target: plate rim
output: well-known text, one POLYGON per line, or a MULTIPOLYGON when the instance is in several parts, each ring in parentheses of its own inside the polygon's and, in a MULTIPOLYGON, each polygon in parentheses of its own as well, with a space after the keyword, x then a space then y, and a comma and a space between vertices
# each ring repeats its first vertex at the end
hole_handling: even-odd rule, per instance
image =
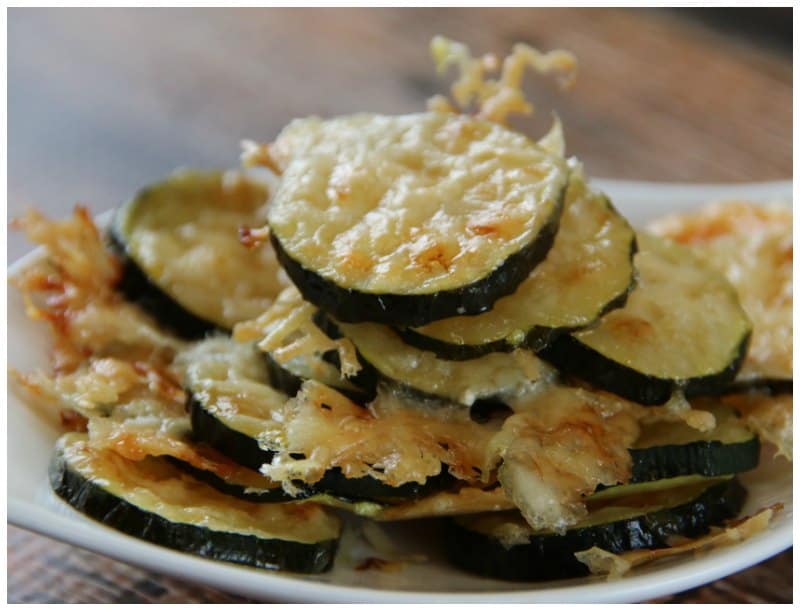
MULTIPOLYGON (((258 570, 256 581, 249 576, 255 569, 190 555, 138 539, 91 520, 72 509, 64 515, 8 494, 7 499, 7 523, 11 524, 96 553, 180 579, 196 581, 230 592, 262 599, 268 596, 289 602, 399 602, 579 602, 600 601, 621 603, 639 601, 686 590, 724 577, 753 566, 793 546, 793 519, 717 553, 717 549, 699 558, 693 558, 690 573, 686 563, 667 566, 645 574, 627 576, 613 583, 605 580, 585 584, 527 589, 475 592, 397 590, 388 588, 380 589, 313 581, 296 574, 258 570), (101 545, 110 539, 115 543, 110 549, 101 545), (736 553, 724 553, 726 549, 735 549, 736 553), (262 587, 251 587, 254 580, 262 587), (103 536, 96 536, 99 528, 103 536)), ((591 183, 609 191, 629 194, 649 190, 658 193, 659 198, 685 196, 691 192, 693 199, 712 201, 719 198, 768 200, 793 197, 792 179, 746 183, 710 183, 658 182, 592 178, 591 183)), ((7 269, 7 280, 42 254, 43 248, 36 247, 12 262, 7 269)), ((109 210, 95 217, 101 222, 113 213, 109 210)))

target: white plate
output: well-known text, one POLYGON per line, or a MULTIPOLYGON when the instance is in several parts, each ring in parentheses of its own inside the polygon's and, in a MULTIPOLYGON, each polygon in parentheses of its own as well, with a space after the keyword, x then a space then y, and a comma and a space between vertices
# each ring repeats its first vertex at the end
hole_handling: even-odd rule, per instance
MULTIPOLYGON (((400 571, 355 571, 356 560, 370 554, 369 546, 351 529, 343 542, 333 571, 323 576, 301 576, 250 569, 182 554, 128 537, 83 517, 52 496, 46 482, 47 464, 60 428, 53 416, 34 412, 11 393, 8 398, 8 522, 133 564, 242 595, 273 601, 321 602, 490 602, 632 602, 679 592, 725 576, 758 563, 792 545, 792 466, 783 459, 773 461, 766 452, 759 470, 742 477, 750 493, 745 513, 780 501, 785 507, 767 530, 738 545, 717 549, 703 556, 674 558, 660 564, 643 567, 616 581, 593 578, 535 584, 510 583, 475 577, 450 568, 431 549, 432 533, 414 525, 384 527, 394 541, 402 543, 400 554, 428 553, 427 562, 410 562, 400 571)), ((727 198, 791 202, 792 182, 739 185, 669 185, 615 181, 597 181, 619 208, 636 225, 669 212, 692 209, 711 200, 727 198)), ((47 329, 27 320, 20 297, 12 288, 8 301, 9 365, 24 371, 47 367, 47 329)), ((38 256, 35 252, 12 265, 8 274, 13 274, 38 256)), ((371 554, 387 557, 385 550, 371 554)))

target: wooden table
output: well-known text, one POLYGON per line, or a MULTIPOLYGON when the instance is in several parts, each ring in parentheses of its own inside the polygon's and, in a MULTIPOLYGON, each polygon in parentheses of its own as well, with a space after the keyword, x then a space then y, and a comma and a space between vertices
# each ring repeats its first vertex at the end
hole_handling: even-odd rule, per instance
MULTIPOLYGON (((792 170, 792 46, 771 40, 769 44, 705 24, 690 13, 661 10, 481 9, 46 10, 10 9, 8 27, 8 209, 10 218, 32 203, 52 214, 65 215, 77 200, 98 211, 114 207, 141 186, 180 166, 236 166, 241 138, 271 139, 290 118, 311 114, 330 115, 366 110, 391 113, 419 111, 431 94, 444 91, 446 84, 437 80, 426 47, 437 32, 469 43, 475 51, 505 53, 516 40, 545 49, 560 47, 572 50, 580 59, 580 76, 575 90, 563 95, 547 80, 529 79, 528 90, 538 109, 537 117, 515 124, 532 135, 544 132, 555 109, 565 124, 568 152, 581 158, 591 176, 667 181, 732 182, 790 178, 792 170)), ((237 598, 142 571, 11 527, 8 539, 8 602, 226 602, 237 598)), ((791 550, 750 570, 668 600, 687 602, 786 602, 792 599, 792 555, 791 550)), ((29 248, 20 236, 9 236, 8 255, 11 261, 29 248)))

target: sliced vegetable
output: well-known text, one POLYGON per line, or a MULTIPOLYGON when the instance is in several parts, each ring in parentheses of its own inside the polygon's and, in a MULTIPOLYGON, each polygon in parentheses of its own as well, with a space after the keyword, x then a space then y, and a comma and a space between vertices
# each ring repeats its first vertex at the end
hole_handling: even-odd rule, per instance
POLYGON ((593 547, 597 547, 613 553, 642 548, 662 548, 668 546, 669 539, 677 535, 693 537, 705 534, 710 528, 738 515, 747 494, 737 479, 711 479, 689 485, 618 498, 606 502, 598 501, 586 518, 564 533, 533 531, 519 514, 497 513, 458 518, 449 521, 445 531, 445 550, 450 561, 458 567, 477 574, 508 580, 534 581, 584 576, 588 574, 588 567, 576 559, 575 554, 593 547))
POLYGON ((725 388, 735 378, 747 351, 751 325, 733 289, 722 276, 708 269, 684 247, 641 233, 638 238, 640 250, 634 259, 640 282, 628 299, 626 306, 608 313, 592 328, 561 337, 539 354, 560 369, 599 387, 645 405, 665 404, 677 389, 689 396, 715 393, 725 388))
POLYGON ((745 202, 722 202, 707 206, 699 211, 672 215, 656 221, 651 227, 655 233, 686 245, 706 264, 725 276, 736 289, 743 307, 753 322, 753 334, 748 352, 735 384, 737 390, 752 387, 790 392, 793 374, 792 333, 792 275, 793 253, 792 210, 789 206, 774 204, 769 206, 745 202))
POLYGON ((545 261, 538 265, 511 295, 499 299, 490 311, 474 316, 462 316, 440 320, 418 328, 401 330, 400 334, 406 342, 421 349, 432 351, 440 358, 457 360, 470 359, 495 351, 510 351, 522 346, 538 352, 558 335, 584 327, 614 308, 623 306, 635 282, 633 259, 636 248, 635 232, 623 217, 619 215, 605 196, 588 188, 576 170, 571 176, 560 226, 555 242, 545 261))
POLYGON ((420 399, 453 402, 469 407, 478 400, 502 402, 531 390, 535 383, 549 375, 549 368, 529 351, 518 349, 511 353, 492 353, 467 361, 456 361, 441 359, 434 354, 408 345, 389 327, 372 323, 351 324, 334 321, 320 311, 314 320, 331 338, 344 337, 352 342, 357 351, 361 369, 350 381, 363 389, 374 392, 380 383, 420 399))
POLYGON ((401 116, 357 115, 324 120, 316 118, 294 121, 268 149, 283 177, 267 211, 271 240, 282 266, 306 299, 344 322, 370 321, 401 326, 420 326, 437 319, 488 311, 498 298, 512 293, 549 251, 557 230, 569 171, 565 161, 520 134, 491 122, 452 113, 433 112, 401 116))
POLYGON ((716 427, 709 431, 701 432, 681 422, 658 422, 643 426, 637 441, 630 450, 633 461, 631 482, 643 482, 688 475, 718 476, 738 473, 755 468, 759 463, 760 443, 758 438, 737 415, 733 410, 722 405, 714 404, 701 406, 715 416, 716 427))
POLYGON ((268 308, 285 283, 279 276, 279 266, 271 248, 249 249, 239 243, 239 227, 263 224, 267 194, 264 188, 237 172, 215 172, 183 171, 144 189, 117 211, 110 233, 111 246, 123 259, 123 272, 117 288, 130 300, 135 302, 164 325, 183 337, 193 339, 218 329, 229 330, 238 322, 254 318, 268 308))
POLYGON ((314 504, 254 504, 229 497, 188 476, 165 460, 153 458, 136 461, 127 460, 111 451, 93 450, 86 441, 85 435, 73 433, 60 438, 50 469, 50 482, 54 492, 77 510, 111 527, 144 540, 184 552, 215 559, 267 569, 280 569, 308 573, 319 573, 328 570, 332 564, 341 530, 339 520, 314 504))

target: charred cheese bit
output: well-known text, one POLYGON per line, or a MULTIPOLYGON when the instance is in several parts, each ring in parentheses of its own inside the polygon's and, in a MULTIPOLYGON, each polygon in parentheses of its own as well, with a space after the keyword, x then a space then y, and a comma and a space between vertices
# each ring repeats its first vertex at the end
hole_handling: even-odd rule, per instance
POLYGON ((455 289, 484 278, 512 255, 533 242, 558 209, 568 177, 566 162, 518 133, 488 121, 444 112, 395 116, 362 114, 325 120, 314 118, 296 120, 283 130, 270 150, 284 172, 267 212, 271 232, 291 259, 340 287, 375 294, 426 294, 455 289))
POLYGON ((207 173, 190 171, 175 174, 165 181, 139 194, 134 201, 125 206, 117 223, 117 230, 125 243, 126 253, 164 291, 196 316, 227 329, 239 322, 254 318, 270 306, 277 295, 287 284, 271 247, 266 243, 257 248, 246 248, 248 240, 254 245, 266 238, 257 230, 249 229, 264 224, 267 192, 263 186, 239 172, 207 173), (244 244, 240 244, 240 231, 244 244))
MULTIPOLYGON (((561 86, 566 88, 574 83, 577 70, 577 61, 573 54, 560 50, 543 53, 523 43, 515 44, 510 55, 503 60, 500 78, 496 80, 486 78, 487 73, 497 72, 501 64, 495 55, 487 54, 480 58, 473 58, 467 45, 437 35, 431 42, 431 51, 439 73, 443 72, 451 65, 457 65, 461 76, 451 87, 453 99, 462 111, 468 111, 472 105, 477 105, 477 117, 502 124, 506 122, 509 114, 516 113, 530 115, 535 110, 522 91, 522 79, 526 68, 531 68, 541 74, 555 74, 561 86)), ((453 110, 445 98, 436 97, 429 104, 429 108, 439 110, 453 110)))
POLYGON ((490 424, 478 424, 470 420, 468 409, 443 406, 432 407, 409 403, 389 392, 380 392, 375 401, 365 408, 354 403, 334 390, 315 381, 307 381, 297 396, 286 403, 282 413, 275 417, 262 436, 264 446, 277 452, 271 464, 262 466, 262 473, 274 480, 289 482, 296 479, 311 483, 319 480, 327 470, 338 466, 347 478, 371 476, 392 486, 413 482, 423 483, 429 477, 437 475, 444 464, 454 476, 461 479, 478 481, 484 476, 485 448, 497 427, 490 424))
POLYGON ((27 314, 31 319, 47 321, 56 340, 52 356, 55 371, 68 373, 78 367, 89 355, 118 356, 130 361, 136 359, 162 363, 168 362, 184 344, 165 333, 137 307, 124 301, 114 290, 120 271, 117 259, 106 249, 104 239, 85 208, 77 207, 72 218, 55 222, 32 210, 13 223, 15 227, 24 230, 30 239, 45 248, 47 258, 24 270, 12 280, 25 297, 27 314))
POLYGON ((744 381, 755 378, 791 379, 793 371, 792 336, 792 271, 793 253, 791 208, 779 205, 765 206, 744 202, 724 202, 711 205, 698 212, 672 215, 655 222, 651 228, 658 234, 689 246, 706 264, 723 274, 736 289, 743 307, 753 322, 753 332, 747 357, 737 379, 744 381))
POLYGON ((354 375, 361 369, 352 343, 346 339, 331 339, 314 324, 312 318, 317 308, 304 300, 296 288, 291 287, 284 290, 278 297, 272 307, 262 314, 256 319, 238 324, 234 329, 234 338, 241 342, 257 341, 259 349, 269 353, 279 364, 286 364, 301 357, 317 357, 331 351, 338 351, 342 374, 347 377, 354 375))
POLYGON ((639 435, 639 427, 635 413, 621 408, 620 402, 604 400, 601 396, 577 389, 562 387, 552 387, 535 395, 528 401, 515 406, 516 413, 507 419, 490 444, 489 453, 496 460, 502 460, 498 476, 503 489, 518 508, 530 526, 536 530, 553 530, 562 532, 586 515, 584 496, 592 493, 599 484, 610 485, 627 482, 631 474, 631 458, 628 450, 639 435))

